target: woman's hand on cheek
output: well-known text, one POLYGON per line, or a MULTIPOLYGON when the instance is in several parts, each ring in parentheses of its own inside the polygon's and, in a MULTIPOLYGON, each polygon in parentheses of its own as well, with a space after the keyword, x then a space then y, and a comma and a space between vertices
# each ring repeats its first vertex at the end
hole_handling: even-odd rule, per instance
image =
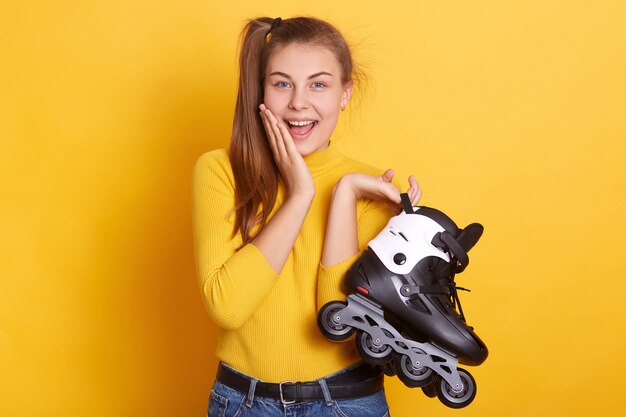
POLYGON ((269 109, 264 104, 260 104, 260 114, 276 164, 285 185, 288 197, 297 197, 308 198, 310 203, 315 194, 315 188, 313 180, 307 165, 297 149, 287 127, 281 122, 279 122, 269 109))

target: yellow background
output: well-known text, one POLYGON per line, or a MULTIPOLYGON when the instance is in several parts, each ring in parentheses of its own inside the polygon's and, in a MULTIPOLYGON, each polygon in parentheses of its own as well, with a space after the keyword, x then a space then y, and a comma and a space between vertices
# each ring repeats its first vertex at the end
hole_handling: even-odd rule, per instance
POLYGON ((274 1, 47 1, 4 1, 0 7, 0 416, 183 416, 203 416, 215 369, 215 328, 203 308, 194 272, 190 212, 190 179, 193 163, 202 152, 228 145, 235 95, 237 37, 246 17, 310 14, 333 21, 356 46, 356 56, 371 75, 359 103, 352 103, 336 135, 343 152, 382 168, 393 167, 402 175, 416 174, 424 190, 423 203, 443 209, 462 226, 477 220, 485 225, 485 235, 471 254, 471 265, 457 280, 474 291, 460 294, 468 319, 492 351, 484 365, 470 369, 478 383, 478 397, 470 407, 455 412, 390 378, 386 383, 392 416, 584 416, 619 412, 623 406, 626 286, 625 259, 626 210, 626 7, 622 1, 408 1, 398 2, 318 0, 314 2, 274 1))

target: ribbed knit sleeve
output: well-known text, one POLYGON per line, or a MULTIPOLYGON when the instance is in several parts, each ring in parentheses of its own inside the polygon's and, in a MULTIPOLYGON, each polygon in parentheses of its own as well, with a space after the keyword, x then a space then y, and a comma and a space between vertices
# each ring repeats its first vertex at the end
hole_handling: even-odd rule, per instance
MULTIPOLYGON (((387 204, 381 201, 373 200, 360 201, 357 205, 357 226, 358 234, 359 252, 348 259, 331 266, 327 267, 320 263, 318 274, 318 285, 317 302, 318 310, 328 302, 338 300, 345 300, 346 296, 342 289, 342 283, 345 273, 360 256, 367 246, 368 242, 374 238, 384 228, 391 217, 395 214, 387 204)), ((400 189, 399 181, 394 178, 393 183, 400 189)))
POLYGON ((197 275, 207 311, 218 326, 227 329, 240 328, 257 309, 277 281, 278 276, 272 268, 263 254, 252 244, 248 244, 238 250, 242 240, 240 234, 231 238, 234 221, 234 181, 226 150, 218 150, 204 153, 197 161, 193 171, 192 194, 194 245, 197 275))

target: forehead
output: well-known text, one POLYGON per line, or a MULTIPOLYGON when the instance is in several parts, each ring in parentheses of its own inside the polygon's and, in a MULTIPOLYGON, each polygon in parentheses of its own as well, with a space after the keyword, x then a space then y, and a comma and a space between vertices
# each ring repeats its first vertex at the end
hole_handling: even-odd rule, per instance
POLYGON ((294 43, 274 51, 267 60, 266 74, 270 74, 275 71, 282 72, 295 77, 300 76, 306 76, 321 72, 328 72, 334 77, 340 77, 340 73, 341 69, 339 63, 332 52, 327 48, 319 46, 294 43))

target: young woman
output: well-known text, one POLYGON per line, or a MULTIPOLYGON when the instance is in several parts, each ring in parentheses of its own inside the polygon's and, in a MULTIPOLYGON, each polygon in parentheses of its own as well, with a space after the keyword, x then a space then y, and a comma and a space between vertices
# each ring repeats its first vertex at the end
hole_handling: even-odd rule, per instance
MULTIPOLYGON (((317 311, 328 301, 346 298, 341 289, 342 275, 400 206, 400 187, 392 182, 393 170, 381 171, 340 154, 332 144, 331 137, 341 112, 349 105, 353 87, 353 67, 351 55, 345 39, 333 26, 315 18, 260 18, 249 21, 244 30, 240 58, 240 79, 230 149, 207 152, 198 159, 193 176, 194 235, 198 277, 207 310, 219 328, 217 355, 221 362, 209 401, 209 416, 266 416, 293 415, 381 417, 388 414, 380 370, 361 363, 353 343, 334 343, 325 339, 316 326, 317 311)), ((422 192, 411 175, 407 192, 415 205, 422 192)))

